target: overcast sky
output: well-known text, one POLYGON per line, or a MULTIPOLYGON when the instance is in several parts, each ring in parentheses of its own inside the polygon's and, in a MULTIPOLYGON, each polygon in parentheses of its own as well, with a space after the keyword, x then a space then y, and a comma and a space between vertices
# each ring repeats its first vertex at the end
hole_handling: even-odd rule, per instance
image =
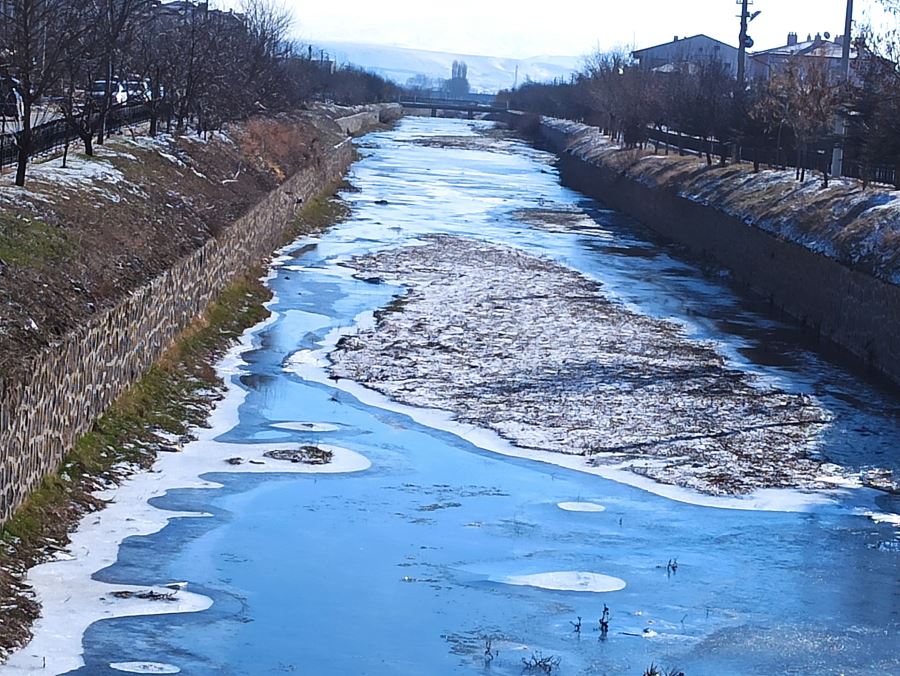
MULTIPOLYGON (((685 36, 703 33, 737 46, 739 6, 732 0, 521 0, 449 0, 441 3, 428 0, 341 0, 284 0, 294 9, 296 36, 306 41, 333 40, 387 44, 419 49, 499 56, 526 57, 541 55, 583 55, 597 48, 635 45, 639 48, 671 40, 674 35, 685 36)), ((763 12, 751 25, 750 33, 760 50, 785 44, 788 31, 796 31, 803 40, 808 33, 829 32, 834 35, 842 33, 847 0, 755 0, 752 9, 763 12)), ((855 0, 859 20, 876 11, 877 0, 855 0)))

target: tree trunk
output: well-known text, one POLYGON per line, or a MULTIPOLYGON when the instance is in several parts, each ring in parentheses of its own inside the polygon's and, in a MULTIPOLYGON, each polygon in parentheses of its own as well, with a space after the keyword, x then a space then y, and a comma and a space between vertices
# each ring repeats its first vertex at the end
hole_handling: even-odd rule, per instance
POLYGON ((30 145, 30 131, 26 132, 23 130, 20 136, 17 163, 17 168, 15 180, 15 186, 24 187, 26 171, 29 154, 28 146, 30 145))
POLYGON ((33 136, 31 124, 32 102, 23 96, 23 111, 22 128, 18 136, 18 148, 17 167, 15 181, 15 186, 24 187, 28 160, 32 151, 33 136))
POLYGON ((100 114, 97 135, 97 142, 99 145, 103 145, 105 140, 105 135, 107 112, 105 104, 103 109, 100 114))
POLYGON ((100 119, 97 142, 101 145, 104 143, 106 132, 107 117, 112 106, 112 81, 113 65, 111 56, 107 54, 105 66, 106 66, 106 87, 100 119))
POLYGON ((158 132, 158 119, 161 106, 160 101, 160 87, 159 83, 160 75, 160 68, 156 67, 151 86, 151 101, 148 102, 150 113, 150 120, 149 135, 154 138, 158 132))
POLYGON ((780 167, 781 154, 782 150, 782 135, 783 125, 779 123, 776 145, 776 167, 780 167))

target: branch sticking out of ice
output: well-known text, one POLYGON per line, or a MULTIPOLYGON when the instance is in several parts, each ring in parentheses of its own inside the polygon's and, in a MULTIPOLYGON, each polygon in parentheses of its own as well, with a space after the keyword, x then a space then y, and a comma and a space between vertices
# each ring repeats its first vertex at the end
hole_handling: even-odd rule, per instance
POLYGON ((626 585, 625 581, 615 577, 590 572, 572 571, 560 571, 517 576, 510 576, 502 580, 504 583, 517 586, 526 586, 555 591, 569 591, 599 593, 615 592, 624 589, 626 585))

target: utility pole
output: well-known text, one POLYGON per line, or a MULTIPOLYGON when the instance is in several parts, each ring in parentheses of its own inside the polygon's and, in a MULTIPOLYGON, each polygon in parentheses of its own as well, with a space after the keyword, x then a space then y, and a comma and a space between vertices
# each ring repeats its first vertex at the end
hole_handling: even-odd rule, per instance
POLYGON ((749 0, 737 0, 741 5, 739 42, 738 53, 737 76, 737 92, 739 97, 742 97, 745 88, 746 70, 746 56, 748 32, 749 14, 749 0))
MULTIPOLYGON (((853 0, 847 0, 845 27, 842 44, 841 76, 846 84, 850 78, 850 56, 853 13, 853 0)), ((833 177, 840 177, 843 172, 843 152, 844 138, 846 134, 846 121, 843 115, 839 111, 835 124, 835 131, 836 139, 833 151, 831 173, 833 177)))
MULTIPOLYGON (((744 102, 746 86, 746 64, 747 50, 753 46, 753 40, 748 34, 748 24, 760 15, 759 11, 750 14, 749 7, 753 0, 736 0, 736 3, 741 5, 739 42, 738 51, 737 76, 733 99, 736 112, 738 117, 744 115, 744 102)), ((732 149, 732 160, 736 162, 740 161, 740 142, 735 139, 732 149)))
POLYGON ((851 40, 853 16, 853 0, 847 0, 844 35, 842 43, 842 63, 841 61, 842 73, 846 81, 849 80, 850 72, 850 58, 851 40))

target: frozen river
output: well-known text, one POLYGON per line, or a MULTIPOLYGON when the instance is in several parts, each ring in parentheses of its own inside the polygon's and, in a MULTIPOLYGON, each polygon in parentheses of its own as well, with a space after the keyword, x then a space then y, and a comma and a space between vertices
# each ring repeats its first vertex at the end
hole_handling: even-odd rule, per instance
MULTIPOLYGON (((898 500, 863 489, 842 490, 797 511, 759 511, 694 505, 689 493, 673 499, 637 487, 541 462, 497 454, 380 403, 315 378, 302 378, 290 359, 321 347, 334 330, 350 327, 361 314, 386 306, 400 289, 354 278, 338 262, 435 233, 471 236, 552 258, 601 282, 606 293, 641 313, 684 321, 694 337, 714 340, 733 366, 759 374, 790 392, 812 394, 834 419, 822 437, 821 455, 851 471, 900 465, 900 400, 808 350, 796 329, 765 316, 761 305, 735 294, 724 275, 703 269, 662 247, 634 222, 561 186, 550 156, 513 140, 483 133, 488 124, 408 117, 394 130, 368 136, 351 175, 350 218, 316 240, 301 241, 275 264, 273 318, 248 336, 246 348, 227 365, 232 390, 211 430, 181 456, 162 458, 152 509, 206 515, 173 519, 158 532, 125 538, 115 561, 92 576, 110 590, 182 582, 205 602, 175 613, 94 621, 83 635, 84 665, 70 673, 98 675, 137 673, 374 675, 519 674, 534 653, 559 660, 552 674, 640 674, 651 664, 682 669, 687 676, 735 674, 900 674, 900 544, 896 528, 863 515, 900 512, 898 500), (258 450, 307 443, 331 444, 347 473, 270 473, 279 463, 226 465, 224 457, 252 458, 258 450), (517 216, 523 208, 584 211, 584 219, 558 227, 527 223, 517 216), (602 638, 597 625, 605 604, 610 610, 609 634, 602 638), (199 486, 196 475, 221 487, 199 486)), ((42 672, 43 646, 71 646, 53 635, 67 623, 38 627, 38 642, 18 655, 2 673, 42 672)), ((78 568, 61 561, 49 577, 61 586, 81 587, 78 568)), ((48 666, 67 664, 65 655, 51 655, 48 666)), ((102 523, 86 537, 103 540, 102 523)))

